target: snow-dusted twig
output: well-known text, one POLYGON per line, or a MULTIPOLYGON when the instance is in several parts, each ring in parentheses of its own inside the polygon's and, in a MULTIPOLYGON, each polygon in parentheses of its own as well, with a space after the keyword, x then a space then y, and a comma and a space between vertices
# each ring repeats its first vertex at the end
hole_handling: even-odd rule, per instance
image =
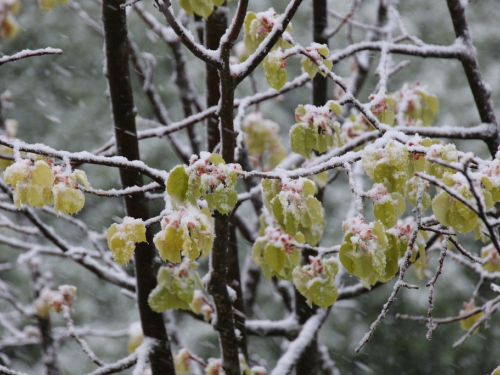
POLYGON ((453 238, 449 236, 449 239, 455 247, 460 253, 474 262, 475 262, 482 265, 484 264, 484 260, 481 258, 475 256, 469 252, 457 241, 453 238))
POLYGON ((419 177, 424 180, 426 180, 442 189, 451 196, 461 202, 465 205, 475 213, 479 215, 478 209, 475 207, 466 199, 453 188, 449 187, 442 182, 436 178, 424 172, 415 172, 415 175, 419 177))
POLYGON ((386 315, 390 307, 395 300, 398 293, 403 286, 410 289, 418 289, 418 286, 410 285, 403 281, 407 269, 410 264, 410 259, 413 252, 413 247, 417 238, 418 228, 422 219, 422 201, 424 190, 424 181, 420 178, 418 181, 418 186, 416 198, 416 206, 414 209, 415 217, 415 221, 414 225, 403 260, 400 264, 399 271, 399 276, 394 286, 391 294, 387 301, 384 305, 378 317, 372 324, 368 332, 363 336, 355 350, 357 354, 361 349, 369 340, 377 327, 386 315))
POLYGON ((490 223, 486 214, 486 209, 484 199, 479 193, 470 175, 469 170, 469 161, 464 164, 462 173, 466 178, 469 184, 470 190, 475 198, 478 209, 478 217, 482 220, 488 231, 490 238, 498 253, 500 254, 500 242, 497 233, 494 228, 490 223))
POLYGON ((477 58, 475 46, 473 46, 465 14, 465 10, 460 0, 447 0, 448 8, 452 19, 456 37, 464 47, 466 53, 462 54, 460 58, 482 122, 496 125, 496 133, 486 142, 493 157, 498 149, 500 141, 499 138, 498 120, 497 120, 491 99, 491 88, 483 79, 477 58))
POLYGON ((87 193, 99 196, 112 197, 119 197, 137 194, 143 194, 143 193, 155 190, 162 188, 157 182, 153 182, 148 184, 141 187, 136 187, 138 186, 131 187, 124 189, 115 189, 105 190, 99 189, 87 188, 80 186, 79 189, 86 193, 87 193))
POLYGON ((67 4, 69 8, 73 10, 80 18, 84 23, 90 27, 100 35, 103 36, 104 32, 102 26, 89 16, 88 13, 83 10, 80 5, 75 1, 71 0, 67 4))
POLYGON ((29 57, 47 55, 54 55, 54 54, 58 55, 63 54, 63 51, 60 49, 48 47, 43 49, 31 50, 27 49, 19 52, 13 55, 8 56, 4 56, 0 58, 0 65, 10 62, 17 61, 29 57))
POLYGON ((329 15, 341 21, 346 20, 346 22, 357 28, 363 29, 363 30, 376 32, 382 34, 386 33, 384 32, 386 31, 382 28, 374 26, 364 24, 360 22, 353 20, 351 16, 347 18, 348 14, 344 16, 334 10, 330 8, 328 11, 329 15))
POLYGON ((120 7, 121 9, 125 9, 127 6, 131 6, 137 3, 142 0, 130 0, 125 3, 121 4, 120 3, 120 7))
POLYGON ((355 177, 352 171, 351 167, 349 163, 344 163, 344 169, 346 173, 348 176, 350 189, 354 199, 355 204, 356 216, 361 217, 363 217, 363 204, 362 197, 363 193, 357 186, 356 178, 355 177))
POLYGON ((318 347, 319 357, 321 364, 321 370, 323 375, 340 375, 339 371, 335 365, 335 363, 330 357, 327 346, 319 343, 318 347))
POLYGON ((432 312, 434 308, 434 291, 435 285, 439 277, 442 272, 444 261, 446 256, 448 243, 450 236, 445 236, 445 237, 441 244, 441 250, 438 261, 438 266, 436 270, 435 274, 426 286, 429 290, 429 296, 428 319, 428 331, 425 337, 429 340, 433 339, 432 338, 432 333, 437 327, 433 321, 433 317, 432 312))
POLYGON ((279 16, 275 21, 272 29, 261 43, 255 52, 245 61, 239 64, 231 65, 231 76, 237 75, 237 84, 245 78, 262 62, 285 31, 288 25, 298 9, 302 2, 302 0, 292 0, 286 8, 284 13, 279 16))
POLYGON ((155 4, 164 16, 166 20, 173 30, 181 40, 182 42, 196 57, 205 62, 213 65, 221 69, 222 64, 219 51, 208 50, 204 46, 197 43, 194 38, 191 32, 184 27, 177 19, 172 12, 171 1, 169 0, 155 0, 155 4))
POLYGON ((101 367, 94 371, 90 373, 84 375, 107 375, 117 373, 130 368, 136 364, 138 356, 136 351, 128 356, 116 362, 101 367))
POLYGON ((103 361, 99 359, 91 349, 88 344, 84 339, 80 338, 76 332, 75 328, 70 312, 70 307, 62 304, 62 313, 67 325, 68 329, 69 336, 71 336, 78 344, 86 355, 97 365, 101 367, 107 365, 103 361))
POLYGON ((0 365, 0 374, 11 375, 30 375, 25 373, 13 370, 10 369, 4 366, 0 365))
POLYGON ((56 150, 48 146, 39 144, 30 144, 17 140, 11 139, 4 135, 0 135, 0 144, 12 148, 16 148, 20 151, 30 152, 41 155, 63 159, 67 158, 72 161, 87 163, 134 170, 146 175, 163 186, 167 176, 166 172, 154 169, 148 166, 143 162, 138 160, 130 161, 123 157, 118 156, 108 157, 94 155, 87 151, 75 152, 76 153, 56 150))
POLYGON ((269 375, 287 375, 297 362, 300 356, 316 336, 317 333, 326 319, 330 310, 331 309, 318 309, 317 312, 306 321, 296 339, 291 342, 286 350, 277 362, 276 366, 269 375))
MULTIPOLYGON (((140 140, 155 137, 161 137, 167 134, 172 133, 204 120, 218 112, 218 106, 213 106, 204 110, 178 122, 173 123, 166 127, 144 130, 138 132, 138 139, 140 140)), ((249 106, 278 96, 306 84, 310 79, 306 72, 284 85, 282 89, 278 91, 274 89, 270 89, 265 92, 250 96, 250 97, 242 99, 237 99, 233 102, 236 109, 244 99, 248 103, 249 106)))
POLYGON ((277 321, 263 320, 246 320, 245 324, 248 333, 251 334, 261 336, 287 336, 291 335, 299 330, 300 326, 296 316, 292 315, 282 320, 277 321))
POLYGON ((135 351, 137 354, 137 361, 135 369, 134 367, 133 375, 143 375, 146 368, 147 363, 149 360, 149 356, 154 347, 158 344, 158 340, 150 337, 143 337, 143 341, 139 347, 135 351))
POLYGON ((379 51, 383 48, 386 48, 389 53, 393 53, 407 55, 416 56, 426 58, 431 57, 457 59, 467 53, 467 51, 459 39, 455 43, 449 46, 440 46, 432 45, 416 46, 408 44, 398 44, 385 41, 363 42, 352 44, 340 51, 335 51, 330 54, 329 59, 335 64, 344 59, 360 51, 379 51))
POLYGON ((479 318, 477 320, 468 330, 462 337, 454 342, 452 347, 454 348, 464 343, 474 332, 478 328, 483 324, 486 326, 487 323, 491 317, 496 311, 500 306, 500 296, 494 299, 487 302, 482 306, 483 315, 479 318))

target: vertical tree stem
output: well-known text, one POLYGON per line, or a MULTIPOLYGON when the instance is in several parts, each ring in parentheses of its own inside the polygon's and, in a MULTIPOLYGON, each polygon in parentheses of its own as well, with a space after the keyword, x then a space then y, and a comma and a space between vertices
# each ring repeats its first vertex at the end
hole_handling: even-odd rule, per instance
MULTIPOLYGON (((129 68, 129 48, 127 36, 127 27, 125 10, 119 9, 124 0, 104 0, 102 4, 102 14, 105 36, 106 70, 108 81, 118 155, 123 156, 131 160, 140 160, 139 150, 136 130, 134 105, 129 68)), ((156 285, 156 269, 154 265, 155 250, 152 244, 151 234, 148 230, 148 243, 140 243, 136 246, 135 255, 135 268, 137 283, 137 299, 144 336, 157 339, 157 344, 150 353, 150 361, 153 374, 158 375, 175 374, 171 351, 162 315, 151 310, 148 303, 148 297, 151 291, 156 285)), ((125 197, 126 214, 132 217, 147 220, 149 216, 148 208, 143 193, 125 197)), ((120 177, 123 188, 143 185, 142 176, 135 171, 120 169, 120 177)))
MULTIPOLYGON (((208 49, 217 50, 219 47, 221 37, 224 35, 227 27, 227 15, 226 13, 227 7, 223 6, 215 9, 205 22, 205 45, 208 49)), ((220 81, 218 68, 208 63, 206 65, 206 98, 207 108, 218 105, 220 98, 220 81)), ((206 124, 208 152, 213 152, 220 141, 219 120, 215 115, 208 118, 206 124)))
MULTIPOLYGON (((222 365, 227 375, 240 375, 238 352, 239 343, 236 336, 233 312, 233 304, 229 296, 227 285, 228 273, 227 268, 229 263, 238 262, 236 253, 236 259, 227 260, 233 257, 233 252, 228 258, 229 220, 228 215, 215 214, 215 240, 211 255, 212 272, 208 288, 215 301, 217 316, 217 323, 215 327, 219 334, 222 351, 222 365)), ((217 74, 220 85, 218 86, 220 102, 214 103, 220 105, 219 118, 217 122, 217 129, 213 128, 209 120, 208 133, 208 143, 210 151, 220 141, 222 150, 221 155, 228 164, 234 162, 235 139, 233 122, 234 94, 236 83, 230 73, 229 62, 230 48, 222 48, 221 54, 223 68, 217 74), (218 134, 218 138, 214 139, 215 134, 218 134)), ((217 13, 215 12, 207 21, 206 36, 208 48, 213 48, 208 43, 214 32, 211 27, 215 28, 217 24, 212 24, 210 20, 217 13)), ((224 14, 224 27, 222 35, 225 31, 227 21, 224 14)), ((215 78, 207 76, 207 85, 215 78)), ((211 105, 208 101, 214 98, 207 97, 207 104, 211 105)), ((241 280, 235 280, 239 285, 241 280)), ((209 70, 207 65, 207 75, 209 70)), ((207 90, 212 89, 208 86, 207 90)))
MULTIPOLYGON (((316 43, 328 45, 328 39, 325 35, 325 31, 328 25, 328 15, 327 0, 313 0, 313 39, 316 43)), ((313 80, 313 105, 318 106, 324 105, 328 100, 328 78, 320 74, 316 74, 313 80)))
MULTIPOLYGON (((325 37, 325 33, 328 23, 328 17, 327 0, 313 0, 313 39, 316 43, 328 45, 328 38, 325 37)), ((301 354, 296 365, 296 374, 309 375, 317 374, 319 369, 318 346, 317 337, 315 337, 301 354)), ((317 73, 313 80, 312 102, 316 106, 323 106, 328 100, 328 79, 317 73)), ((316 312, 317 308, 315 305, 311 308, 307 305, 305 297, 295 289, 295 308, 300 324, 304 324, 316 312)), ((310 255, 316 255, 305 249, 302 252, 302 263, 308 264, 310 255)), ((318 199, 322 200, 323 191, 320 190, 318 199)))
POLYGON ((465 9, 460 0, 447 0, 447 3, 455 31, 456 37, 461 39, 470 52, 460 58, 470 87, 482 122, 495 125, 496 132, 493 137, 486 141, 490 152, 494 158, 500 144, 500 133, 496 116, 494 112, 493 105, 491 99, 491 88, 487 85, 483 79, 476 56, 475 49, 472 42, 465 16, 465 9))
MULTIPOLYGON (((45 317, 40 316, 36 316, 38 327, 40 331, 41 341, 42 356, 46 371, 46 375, 59 375, 60 373, 57 362, 57 354, 52 332, 50 316, 48 313, 45 317)), ((40 297, 41 292, 46 284, 42 279, 42 276, 40 272, 39 267, 35 262, 28 262, 31 279, 31 283, 33 292, 33 296, 35 300, 40 297)))

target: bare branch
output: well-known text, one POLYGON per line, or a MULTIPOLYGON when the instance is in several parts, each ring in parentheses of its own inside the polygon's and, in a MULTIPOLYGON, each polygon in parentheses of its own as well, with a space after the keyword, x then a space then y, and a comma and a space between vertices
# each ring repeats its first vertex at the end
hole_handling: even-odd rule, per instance
POLYGON ((0 58, 0 65, 10 62, 17 61, 29 57, 47 55, 54 55, 54 54, 58 55, 63 54, 63 50, 59 49, 47 47, 42 49, 32 50, 27 49, 10 56, 5 56, 0 58))

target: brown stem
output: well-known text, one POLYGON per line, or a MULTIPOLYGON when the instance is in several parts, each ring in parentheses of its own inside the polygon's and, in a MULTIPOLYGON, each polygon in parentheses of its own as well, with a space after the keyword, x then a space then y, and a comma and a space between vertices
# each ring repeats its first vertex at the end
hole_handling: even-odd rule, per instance
POLYGON ((496 153, 500 144, 498 123, 490 97, 491 95, 491 90, 487 84, 483 80, 470 34, 465 16, 465 10, 460 0, 447 0, 447 3, 455 31, 456 37, 461 39, 468 51, 468 54, 463 54, 460 58, 482 122, 485 123, 494 124, 496 132, 486 143, 492 156, 496 153))
MULTIPOLYGON (((215 9, 213 13, 207 19, 205 23, 205 46, 209 49, 216 49, 219 47, 220 41, 226 30, 227 26, 227 7, 223 6, 223 7, 215 9)), ((206 66, 206 98, 207 108, 218 105, 220 98, 220 85, 219 70, 213 64, 207 63, 206 66)), ((219 120, 217 116, 213 115, 207 119, 206 125, 208 149, 209 152, 213 152, 221 140, 219 128, 219 120)))
POLYGON ((238 248, 235 224, 231 222, 229 228, 228 258, 227 267, 228 268, 227 281, 228 286, 232 288, 236 293, 236 299, 233 303, 234 309, 235 328, 239 330, 240 334, 239 344, 239 348, 248 362, 247 336, 245 327, 246 313, 245 305, 242 292, 241 279, 238 255, 238 248))
MULTIPOLYGON (((328 39, 325 35, 325 31, 328 26, 328 15, 327 0, 313 0, 313 38, 314 42, 328 46, 328 39)), ((317 73, 313 80, 313 105, 318 106, 323 106, 328 100, 328 79, 317 73)))
MULTIPOLYGON (((140 160, 135 120, 134 104, 129 69, 129 45, 127 35, 127 27, 125 10, 119 9, 124 0, 103 0, 102 9, 102 16, 105 34, 106 69, 109 87, 114 124, 117 152, 119 156, 124 156, 131 160, 140 160)), ((152 349, 149 357, 152 371, 154 375, 167 374, 175 374, 173 361, 169 343, 162 315, 151 310, 148 303, 148 296, 156 284, 156 269, 154 265, 155 250, 152 245, 152 235, 148 229, 148 243, 140 243, 136 246, 135 259, 135 268, 137 283, 137 300, 144 336, 156 339, 157 343, 152 349)), ((143 194, 125 197, 125 209, 128 216, 145 220, 149 218, 148 206, 143 194)), ((123 188, 143 185, 142 176, 135 171, 120 169, 120 177, 123 188)))
MULTIPOLYGON (((37 314, 36 316, 38 327, 40 331, 41 340, 41 347, 43 355, 43 360, 46 371, 46 375, 59 375, 60 373, 57 362, 57 353, 54 340, 52 333, 50 315, 42 316, 37 314)), ((40 295, 46 283, 41 274, 38 264, 35 262, 29 262, 29 267, 34 300, 40 297, 40 295)))

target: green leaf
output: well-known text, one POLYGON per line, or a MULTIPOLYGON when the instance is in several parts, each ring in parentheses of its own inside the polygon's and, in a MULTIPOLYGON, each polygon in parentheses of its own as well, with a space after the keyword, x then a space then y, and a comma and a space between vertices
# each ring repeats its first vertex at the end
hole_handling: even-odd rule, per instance
POLYGON ((224 160, 220 154, 216 153, 212 153, 209 158, 208 160, 213 164, 217 166, 220 164, 226 164, 224 160))
POLYGON ((303 182, 303 185, 302 192, 304 196, 313 196, 317 191, 315 183, 311 181, 307 180, 303 182))
POLYGON ((180 229, 176 229, 171 226, 167 226, 165 230, 160 232, 154 237, 154 241, 155 245, 159 251, 162 260, 167 260, 167 259, 173 263, 178 263, 181 261, 181 257, 180 253, 182 249, 184 244, 183 235, 183 231, 180 229))
POLYGON ((168 287, 163 287, 159 285, 149 294, 148 302, 152 310, 159 313, 166 311, 168 309, 179 309, 190 310, 189 304, 171 293, 168 287))
POLYGON ((273 243, 269 243, 265 248, 264 260, 273 270, 279 273, 283 268, 285 264, 286 258, 286 254, 283 247, 279 247, 274 245, 273 243))
POLYGON ((304 70, 309 76, 311 80, 314 79, 314 78, 318 71, 318 66, 311 61, 308 57, 304 56, 301 61, 302 66, 304 70))
POLYGON ((442 191, 441 193, 436 196, 432 203, 432 209, 435 217, 442 225, 447 226, 451 225, 449 220, 449 216, 451 211, 454 207, 454 202, 451 201, 450 196, 446 192, 442 191))
POLYGON ((335 115, 340 116, 342 112, 342 110, 341 106, 337 103, 334 101, 332 100, 327 103, 328 107, 335 115))
POLYGON ((188 189, 188 184, 189 178, 185 170, 185 166, 179 165, 173 169, 168 178, 167 183, 167 192, 171 198, 175 203, 180 204, 186 200, 186 196, 188 189))
POLYGON ((317 278, 310 283, 309 290, 309 294, 312 301, 317 305, 322 308, 326 308, 332 305, 336 301, 338 296, 338 292, 336 287, 334 283, 332 283, 327 280, 321 280, 317 278))
POLYGON ((300 123, 295 125, 291 129, 290 134, 291 148, 292 152, 297 153, 306 158, 310 158, 311 147, 307 147, 310 146, 306 144, 307 140, 306 133, 306 126, 300 123))
POLYGON ((285 85, 287 78, 287 73, 285 69, 283 68, 284 69, 280 69, 273 71, 270 69, 265 70, 265 73, 266 79, 269 85, 273 88, 277 90, 279 90, 285 85))
POLYGON ((188 14, 191 16, 194 16, 193 10, 190 4, 190 1, 188 0, 179 0, 179 4, 181 8, 183 8, 186 12, 188 14))
POLYGON ((235 190, 231 190, 227 191, 222 189, 221 191, 217 191, 214 195, 214 201, 218 211, 223 214, 228 214, 236 204, 238 196, 235 190))
POLYGON ((398 217, 396 214, 395 208, 392 201, 387 201, 381 204, 374 204, 374 213, 375 217, 383 223, 386 228, 390 228, 394 227, 397 222, 398 217))

